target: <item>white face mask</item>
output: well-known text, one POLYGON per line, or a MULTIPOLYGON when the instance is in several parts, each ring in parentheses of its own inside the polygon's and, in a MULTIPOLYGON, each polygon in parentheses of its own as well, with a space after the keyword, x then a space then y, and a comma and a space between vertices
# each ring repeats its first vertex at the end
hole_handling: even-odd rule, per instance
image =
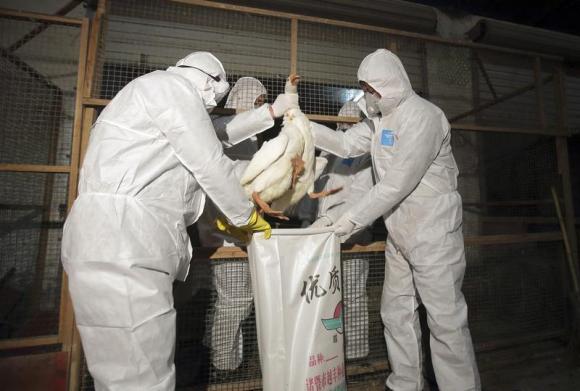
POLYGON ((375 95, 367 92, 365 92, 363 96, 356 102, 358 106, 368 119, 380 115, 379 102, 380 99, 375 95))
POLYGON ((381 100, 376 95, 368 92, 365 92, 364 97, 365 102, 367 111, 370 117, 374 117, 380 114, 379 101, 381 100))
POLYGON ((213 83, 214 87, 214 91, 215 95, 214 99, 217 105, 227 94, 229 90, 229 84, 227 81, 223 80, 222 81, 213 83))

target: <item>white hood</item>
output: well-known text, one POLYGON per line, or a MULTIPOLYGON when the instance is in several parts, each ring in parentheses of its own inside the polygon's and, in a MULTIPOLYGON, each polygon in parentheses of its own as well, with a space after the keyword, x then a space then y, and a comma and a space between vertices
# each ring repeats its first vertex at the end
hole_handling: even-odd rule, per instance
POLYGON ((167 71, 178 74, 190 81, 199 92, 207 109, 212 110, 227 93, 229 89, 225 70, 221 62, 212 54, 208 52, 193 52, 184 58, 178 61, 174 67, 169 67, 167 71), (219 81, 214 80, 212 77, 219 78, 219 81))
POLYGON ((386 115, 403 101, 413 94, 412 88, 407 74, 399 58, 391 52, 385 49, 379 49, 364 58, 359 67, 357 75, 359 81, 363 81, 367 83, 381 95, 379 105, 382 115, 386 115))
POLYGON ((242 112, 254 109, 254 105, 257 98, 262 95, 267 95, 267 90, 258 79, 251 77, 242 77, 236 82, 229 95, 225 105, 226 108, 232 108, 237 110, 237 112, 242 112))

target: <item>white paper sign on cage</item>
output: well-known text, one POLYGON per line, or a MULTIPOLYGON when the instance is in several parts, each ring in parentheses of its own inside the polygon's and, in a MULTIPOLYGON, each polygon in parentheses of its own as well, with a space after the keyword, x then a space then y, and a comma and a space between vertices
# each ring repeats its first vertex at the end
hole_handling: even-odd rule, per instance
POLYGON ((328 228, 308 229, 274 229, 269 240, 264 239, 262 234, 256 234, 248 248, 249 259, 256 312, 257 331, 264 391, 341 391, 346 389, 343 342, 344 324, 342 312, 342 277, 340 259, 340 241, 328 228))

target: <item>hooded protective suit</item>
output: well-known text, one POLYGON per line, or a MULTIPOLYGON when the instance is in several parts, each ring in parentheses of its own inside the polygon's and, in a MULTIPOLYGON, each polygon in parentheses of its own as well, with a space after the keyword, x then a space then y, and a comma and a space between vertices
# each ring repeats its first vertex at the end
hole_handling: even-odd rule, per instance
MULTIPOLYGON (((324 152, 320 154, 329 160, 325 170, 316 183, 317 191, 329 190, 342 187, 341 191, 318 200, 317 220, 313 226, 330 226, 358 202, 363 195, 372 188, 373 184, 371 161, 369 153, 355 158, 343 159, 324 152)), ((366 285, 369 269, 369 263, 367 259, 355 257, 344 258, 342 265, 345 288, 343 293, 344 297, 345 325, 345 351, 347 359, 355 359, 367 356, 369 351, 368 330, 368 299, 366 289, 366 285)), ((338 113, 339 116, 360 117, 362 112, 355 102, 350 101, 345 103, 338 113)), ((348 243, 367 243, 373 238, 369 229, 362 229, 355 235, 347 239, 348 243)), ((350 128, 351 124, 339 124, 336 132, 341 132, 350 128)))
POLYGON ((439 387, 444 390, 480 390, 480 382, 467 321, 467 307, 461 289, 465 267, 461 199, 456 190, 458 170, 450 147, 450 127, 442 111, 413 92, 407 75, 399 59, 392 53, 384 49, 380 49, 363 59, 358 71, 358 79, 367 83, 382 96, 377 103, 381 115, 356 125, 345 133, 339 134, 320 125, 313 126, 317 147, 344 158, 355 157, 371 152, 376 185, 360 199, 341 219, 346 219, 359 228, 370 225, 376 218, 383 217, 389 234, 387 241, 385 275, 381 308, 390 363, 393 371, 387 380, 387 386, 397 391, 421 390, 423 386, 419 320, 417 313, 417 291, 427 310, 433 363, 439 387))
MULTIPOLYGON (((250 314, 253 302, 248 264, 244 262, 234 261, 214 263, 213 268, 213 282, 217 292, 217 296, 211 329, 210 340, 212 362, 215 367, 221 370, 233 370, 239 366, 243 358, 243 338, 241 326, 242 321, 250 314)), ((235 109, 244 120, 243 124, 238 118, 234 123, 242 125, 247 129, 246 135, 260 132, 272 126, 274 121, 266 108, 267 105, 256 107, 256 100, 263 95, 267 95, 267 91, 260 81, 251 77, 242 77, 236 83, 228 96, 225 107, 235 109)), ((233 246, 236 240, 216 230, 214 221, 217 217, 217 209, 209 203, 204 211, 197 225, 201 244, 205 247, 233 246)), ((226 141, 224 153, 234 161, 237 173, 243 173, 258 148, 256 136, 252 136, 235 145, 230 145, 226 141)), ((235 117, 216 118, 220 130, 218 134, 222 132, 234 134, 241 138, 242 132, 225 127, 220 124, 231 124, 235 117)), ((232 139, 229 135, 223 139, 232 139)))
POLYGON ((98 118, 92 130, 88 150, 80 173, 79 194, 65 223, 62 246, 62 261, 69 278, 69 288, 88 366, 98 390, 173 390, 175 386, 175 371, 173 360, 175 341, 175 311, 173 307, 172 283, 175 278, 184 279, 187 273, 192 250, 185 228, 196 221, 203 209, 206 193, 224 214, 236 225, 246 224, 253 210, 233 172, 233 165, 224 154, 211 122, 208 112, 228 90, 224 68, 217 58, 206 52, 196 52, 178 62, 178 66, 150 73, 132 81, 119 92, 98 118))

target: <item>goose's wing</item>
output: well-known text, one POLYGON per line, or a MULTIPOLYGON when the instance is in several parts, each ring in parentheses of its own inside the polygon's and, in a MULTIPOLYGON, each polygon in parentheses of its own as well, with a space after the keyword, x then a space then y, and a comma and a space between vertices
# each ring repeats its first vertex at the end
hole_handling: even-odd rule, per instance
POLYGON ((259 151, 256 152, 243 174, 241 180, 241 184, 245 185, 252 181, 261 173, 275 162, 284 152, 288 143, 288 136, 282 133, 275 138, 263 144, 259 151))

